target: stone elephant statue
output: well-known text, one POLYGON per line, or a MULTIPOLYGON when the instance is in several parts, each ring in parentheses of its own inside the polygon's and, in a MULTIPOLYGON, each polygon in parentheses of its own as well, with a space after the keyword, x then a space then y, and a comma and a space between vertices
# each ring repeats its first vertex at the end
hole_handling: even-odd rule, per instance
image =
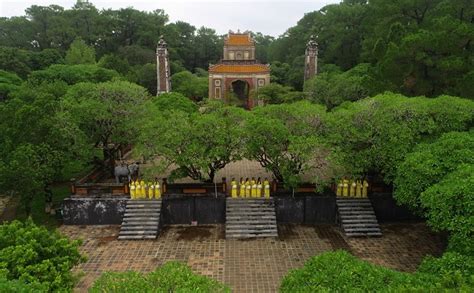
POLYGON ((120 178, 125 177, 127 177, 129 182, 131 181, 132 177, 137 177, 139 172, 139 164, 140 163, 136 162, 131 164, 127 164, 121 163, 123 164, 117 165, 114 169, 114 174, 116 182, 116 183, 120 183, 120 178))

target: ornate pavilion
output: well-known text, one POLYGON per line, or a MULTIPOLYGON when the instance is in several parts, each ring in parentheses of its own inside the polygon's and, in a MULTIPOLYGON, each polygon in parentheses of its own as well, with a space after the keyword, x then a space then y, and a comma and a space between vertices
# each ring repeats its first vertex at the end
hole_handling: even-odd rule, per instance
POLYGON ((256 60, 255 49, 255 44, 249 32, 242 33, 229 31, 224 40, 223 59, 217 64, 210 64, 209 69, 209 98, 214 99, 223 99, 248 109, 250 109, 259 103, 258 98, 258 88, 270 83, 270 68, 268 64, 261 64, 256 60))

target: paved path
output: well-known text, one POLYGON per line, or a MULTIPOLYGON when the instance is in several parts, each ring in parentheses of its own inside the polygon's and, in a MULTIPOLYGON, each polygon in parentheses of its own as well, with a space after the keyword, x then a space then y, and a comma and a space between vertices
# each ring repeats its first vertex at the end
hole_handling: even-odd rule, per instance
POLYGON ((63 226, 59 229, 65 234, 75 239, 80 238, 84 240, 81 251, 88 256, 88 261, 76 269, 85 273, 76 289, 79 292, 85 292, 103 271, 115 271, 134 270, 148 272, 170 260, 177 260, 185 262, 196 272, 213 278, 229 285, 236 292, 276 292, 282 277, 291 269, 301 267, 307 259, 314 255, 330 250, 345 249, 370 262, 405 271, 414 271, 426 254, 439 255, 443 249, 443 240, 433 233, 423 224, 382 225, 383 238, 345 239, 337 226, 303 226, 279 225, 280 239, 224 240, 224 226, 176 227, 166 227, 157 240, 137 241, 120 241, 116 240, 120 226, 63 226))

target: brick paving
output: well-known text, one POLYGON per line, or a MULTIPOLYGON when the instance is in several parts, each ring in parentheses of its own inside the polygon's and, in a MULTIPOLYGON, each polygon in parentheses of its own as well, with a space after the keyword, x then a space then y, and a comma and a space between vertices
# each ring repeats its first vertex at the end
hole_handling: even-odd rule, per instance
POLYGON ((89 257, 87 262, 78 266, 75 271, 85 273, 76 288, 76 292, 85 292, 103 271, 119 271, 132 270, 148 272, 168 261, 176 260, 185 262, 196 272, 213 278, 229 285, 234 292, 276 292, 282 277, 291 269, 301 267, 309 257, 329 250, 344 249, 365 260, 388 267, 404 271, 414 271, 426 254, 437 255, 442 253, 444 246, 443 238, 433 233, 423 224, 391 224, 382 226, 384 237, 378 238, 345 239, 337 226, 327 225, 310 226, 298 225, 279 225, 279 239, 224 240, 224 225, 189 227, 166 227, 157 240, 135 241, 116 241, 120 226, 62 226, 59 231, 75 239, 84 239, 80 250, 89 257))

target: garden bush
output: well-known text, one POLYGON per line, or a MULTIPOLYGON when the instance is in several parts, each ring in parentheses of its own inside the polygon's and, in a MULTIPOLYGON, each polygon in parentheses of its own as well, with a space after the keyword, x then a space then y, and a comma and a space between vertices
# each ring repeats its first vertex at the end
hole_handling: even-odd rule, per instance
POLYGON ((30 219, 24 222, 16 221, 0 226, 0 291, 4 292, 1 287, 18 286, 20 293, 24 288, 41 288, 47 291, 68 291, 73 288, 75 278, 71 271, 72 267, 84 260, 78 251, 79 241, 71 241, 54 231, 49 231, 43 227, 36 226, 30 219))
MULTIPOLYGON (((394 197, 400 203, 406 205, 419 214, 423 214, 423 210, 432 204, 437 205, 435 202, 428 203, 431 196, 425 196, 426 202, 422 205, 421 193, 440 181, 448 174, 454 171, 462 164, 474 165, 474 132, 451 132, 443 135, 433 143, 419 145, 412 153, 408 154, 403 162, 399 165, 394 182, 395 190, 394 197)), ((444 204, 450 204, 441 197, 437 198, 444 204)), ((451 178, 452 184, 458 184, 455 178, 451 178)), ((437 192, 433 189, 430 193, 437 192)), ((445 190, 448 186, 442 188, 445 190)))
POLYGON ((374 265, 356 258, 345 251, 337 251, 324 253, 310 259, 303 268, 291 271, 282 281, 280 289, 281 292, 367 292, 434 291, 443 291, 449 289, 454 289, 467 292, 474 288, 471 280, 464 278, 462 274, 456 271, 449 274, 440 274, 436 275, 431 273, 437 271, 437 263, 426 263, 424 270, 429 273, 422 272, 410 273, 401 272, 374 265))
POLYGON ((367 98, 353 103, 345 103, 330 112, 328 136, 334 145, 340 147, 350 174, 365 174, 369 173, 380 174, 386 183, 390 184, 396 176, 397 168, 413 150, 418 144, 430 142, 438 138, 443 134, 450 131, 467 131, 472 124, 474 117, 474 101, 448 96, 442 96, 432 99, 421 97, 409 98, 401 95, 390 93, 385 93, 371 98, 367 98))
POLYGON ((183 263, 175 262, 169 262, 148 274, 143 274, 131 271, 125 272, 105 272, 95 283, 89 292, 230 292, 229 288, 212 279, 193 273, 191 269, 183 263))

